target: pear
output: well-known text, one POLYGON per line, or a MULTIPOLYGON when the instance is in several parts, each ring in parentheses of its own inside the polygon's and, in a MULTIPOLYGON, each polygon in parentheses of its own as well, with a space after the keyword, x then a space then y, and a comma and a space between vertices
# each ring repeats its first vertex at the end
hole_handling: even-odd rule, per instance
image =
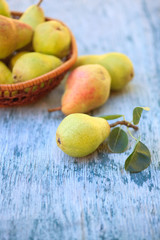
POLYGON ((10 55, 16 48, 16 28, 13 22, 10 18, 5 18, 7 17, 0 16, 0 59, 4 59, 10 55))
POLYGON ((14 23, 16 27, 17 39, 16 49, 14 50, 17 50, 23 48, 23 47, 28 45, 32 40, 33 34, 33 29, 28 25, 24 23, 22 23, 17 20, 13 20, 13 24, 14 23))
POLYGON ((0 0, 0 15, 2 15, 7 17, 11 17, 11 16, 8 4, 7 3, 5 0, 0 0))
POLYGON ((33 34, 33 29, 28 25, 24 23, 22 23, 17 20, 12 19, 2 16, 0 16, 0 59, 4 59, 9 56, 12 52, 23 47, 31 42, 33 34))
POLYGON ((58 67, 62 64, 62 61, 56 57, 43 54, 39 53, 31 52, 32 53, 27 53, 20 57, 16 62, 13 68, 12 75, 13 79, 15 83, 22 82, 35 78, 51 71, 58 67))
POLYGON ((69 52, 71 43, 71 36, 69 30, 61 23, 55 20, 51 20, 53 21, 48 21, 37 26, 33 39, 33 45, 34 51, 46 54, 53 55, 58 56, 56 57, 62 58, 66 56, 69 52))
POLYGON ((12 84, 13 82, 11 71, 9 69, 1 60, 0 63, 0 84, 12 84))
POLYGON ((44 13, 42 9, 41 7, 40 9, 40 5, 42 1, 43 0, 40 0, 38 4, 36 5, 31 5, 23 14, 20 18, 19 21, 23 22, 29 25, 35 30, 37 26, 45 21, 45 18, 44 13))
POLYGON ((73 69, 79 66, 81 66, 87 64, 91 64, 96 63, 101 65, 107 69, 111 77, 111 90, 120 90, 126 86, 129 81, 133 78, 134 74, 134 70, 133 65, 130 59, 124 54, 115 52, 110 52, 112 53, 109 53, 101 55, 92 55, 80 56, 77 60, 75 64, 72 68, 73 69))
POLYGON ((21 51, 19 52, 15 52, 17 53, 13 55, 10 60, 9 65, 10 69, 12 70, 17 60, 22 56, 27 53, 29 52, 27 51, 21 51))
POLYGON ((114 90, 120 90, 124 88, 128 82, 130 82, 133 77, 134 77, 134 70, 133 65, 130 59, 125 55, 121 53, 108 53, 110 54, 103 55, 103 56, 99 61, 98 63, 105 67, 108 71, 110 73, 111 79, 111 89, 114 90))
POLYGON ((75 157, 83 157, 88 155, 95 151, 104 140, 109 136, 110 132, 110 127, 107 121, 104 119, 97 117, 93 117, 85 114, 79 113, 74 113, 76 114, 71 114, 63 119, 58 128, 56 134, 56 141, 59 148, 64 152, 70 156, 75 157))
POLYGON ((68 115, 72 113, 86 113, 104 104, 107 100, 109 96, 110 92, 110 85, 111 81, 110 76, 106 69, 103 67, 97 64, 89 64, 91 65, 87 65, 76 68, 68 77, 66 84, 66 87, 65 92, 62 98, 62 105, 61 109, 64 114, 68 115))

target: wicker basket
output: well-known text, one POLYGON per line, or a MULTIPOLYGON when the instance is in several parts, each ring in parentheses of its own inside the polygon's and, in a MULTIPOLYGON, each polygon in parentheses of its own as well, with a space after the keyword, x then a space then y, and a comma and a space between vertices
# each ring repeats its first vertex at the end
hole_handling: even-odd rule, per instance
MULTIPOLYGON (((14 84, 0 84, 0 107, 15 106, 26 104, 33 102, 37 100, 41 97, 43 96, 51 90, 58 86, 66 73, 72 66, 75 62, 77 57, 77 48, 75 39, 73 35, 70 30, 69 30, 71 34, 71 49, 70 53, 62 65, 54 70, 47 73, 43 75, 28 81, 20 83, 14 84)), ((13 19, 14 18, 19 18, 22 14, 23 13, 17 12, 12 12, 13 19)), ((50 18, 46 18, 46 21, 53 20, 55 20, 50 18)), ((67 27, 65 24, 58 20, 60 22, 67 27)))

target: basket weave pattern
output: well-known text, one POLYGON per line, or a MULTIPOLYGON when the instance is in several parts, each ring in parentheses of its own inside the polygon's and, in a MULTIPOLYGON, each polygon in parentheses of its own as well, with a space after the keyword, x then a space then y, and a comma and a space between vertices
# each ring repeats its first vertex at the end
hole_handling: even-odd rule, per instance
MULTIPOLYGON (((60 84, 61 81, 68 70, 72 67, 75 62, 77 58, 77 48, 75 39, 73 35, 69 29, 71 36, 71 48, 70 53, 67 57, 62 65, 54 70, 41 76, 25 82, 13 84, 0 84, 0 107, 15 106, 26 104, 33 102, 39 99, 47 93, 53 89, 60 84)), ((12 12, 13 19, 14 18, 19 18, 22 14, 23 13, 17 12, 12 12)), ((52 20, 56 19, 46 18, 46 21, 52 20)), ((60 22, 67 27, 65 24, 58 20, 60 22)))

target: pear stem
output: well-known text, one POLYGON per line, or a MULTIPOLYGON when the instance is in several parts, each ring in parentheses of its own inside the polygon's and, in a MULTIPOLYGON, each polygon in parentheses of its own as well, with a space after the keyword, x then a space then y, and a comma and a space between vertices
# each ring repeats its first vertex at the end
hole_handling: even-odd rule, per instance
POLYGON ((138 129, 138 127, 127 121, 123 120, 124 121, 118 121, 112 124, 110 124, 110 127, 114 127, 118 125, 124 125, 128 127, 128 128, 132 128, 137 131, 138 129))
POLYGON ((39 0, 39 3, 38 1, 37 6, 40 6, 43 0, 39 0))
POLYGON ((61 107, 56 107, 58 108, 48 109, 48 112, 53 112, 62 110, 61 109, 61 107))

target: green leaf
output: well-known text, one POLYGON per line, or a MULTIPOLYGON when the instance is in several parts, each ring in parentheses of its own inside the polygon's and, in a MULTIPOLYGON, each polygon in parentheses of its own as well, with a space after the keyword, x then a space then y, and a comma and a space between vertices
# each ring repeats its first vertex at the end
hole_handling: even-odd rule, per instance
POLYGON ((100 116, 100 117, 105 119, 108 120, 113 120, 124 116, 125 115, 120 115, 116 114, 118 115, 112 115, 100 116))
POLYGON ((144 145, 140 140, 136 145, 131 155, 126 159, 125 163, 125 167, 126 171, 128 171, 132 173, 135 173, 143 171, 145 169, 150 165, 151 161, 151 155, 149 150, 146 145, 144 145))
POLYGON ((133 122, 136 126, 139 122, 141 117, 141 115, 143 111, 143 110, 148 111, 151 109, 147 107, 136 107, 135 109, 134 107, 133 114, 133 122))
POLYGON ((124 152, 127 148, 128 144, 128 136, 125 131, 120 128, 121 127, 118 127, 114 128, 111 132, 109 136, 108 143, 108 145, 111 151, 115 153, 120 153, 124 152))

